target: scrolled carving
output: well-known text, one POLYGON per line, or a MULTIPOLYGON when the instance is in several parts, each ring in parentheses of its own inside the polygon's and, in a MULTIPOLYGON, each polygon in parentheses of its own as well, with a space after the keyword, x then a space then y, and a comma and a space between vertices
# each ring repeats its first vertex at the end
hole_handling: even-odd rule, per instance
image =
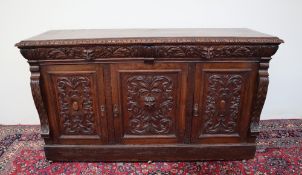
POLYGON ((145 106, 149 107, 153 107, 155 105, 156 101, 155 97, 151 96, 145 96, 144 98, 144 102, 145 106))
POLYGON ((238 120, 240 114, 241 96, 241 92, 243 89, 244 78, 244 74, 215 73, 207 73, 208 89, 206 93, 206 98, 205 103, 204 101, 205 106, 203 114, 204 118, 203 130, 202 134, 222 134, 237 133, 236 129, 238 120))
POLYGON ((43 60, 43 59, 47 60, 58 59, 79 59, 92 60, 98 58, 120 57, 137 57, 139 51, 136 46, 126 47, 128 46, 95 46, 93 47, 69 47, 47 48, 43 48, 25 49, 21 49, 21 53, 25 58, 30 59, 39 59, 43 60))
POLYGON ((174 98, 175 88, 173 82, 169 76, 159 75, 135 75, 129 77, 126 82, 127 86, 127 98, 128 110, 130 115, 129 124, 128 134, 167 134, 173 132, 173 120, 170 115, 170 111, 175 110, 175 96, 174 98))
POLYGON ((190 58, 209 59, 235 57, 249 57, 270 56, 274 54, 279 47, 276 45, 156 45, 152 46, 136 45, 132 45, 116 46, 98 45, 100 46, 74 47, 59 47, 49 48, 45 47, 41 48, 21 49, 21 53, 26 59, 33 60, 42 60, 65 59, 77 59, 92 60, 100 58, 110 58, 133 57, 142 57, 167 58, 190 58))
POLYGON ((97 46, 92 48, 91 47, 92 53, 92 55, 93 59, 100 58, 107 58, 114 57, 118 58, 123 57, 137 57, 139 50, 136 46, 129 47, 127 46, 97 46))
POLYGON ((203 58, 208 59, 218 58, 237 57, 256 57, 265 54, 270 55, 274 54, 278 47, 279 46, 271 45, 265 45, 261 46, 257 45, 216 45, 212 46, 194 45, 186 45, 184 46, 156 46, 157 48, 156 57, 172 57, 170 58, 177 57, 175 58, 180 57, 203 58))
POLYGON ((207 59, 209 59, 213 58, 215 54, 214 49, 214 47, 212 46, 208 47, 203 47, 201 51, 202 55, 203 56, 207 59))
POLYGON ((40 79, 39 66, 31 66, 32 73, 31 76, 31 80, 30 82, 32 94, 37 111, 39 115, 41 127, 41 133, 42 137, 46 138, 49 137, 49 126, 48 117, 42 96, 40 85, 40 79), (35 72, 36 71, 38 72, 35 72))
POLYGON ((200 46, 190 45, 186 45, 184 46, 156 46, 156 56, 154 57, 168 57, 166 58, 174 57, 179 58, 186 57, 190 57, 194 58, 198 57, 200 58, 204 58, 208 59, 213 58, 214 55, 213 50, 214 52, 214 47, 212 46, 200 46))
POLYGON ((268 77, 260 77, 258 85, 258 88, 256 96, 256 100, 253 108, 255 109, 253 110, 252 114, 252 122, 259 122, 259 117, 261 113, 266 97, 268 86, 268 77))
POLYGON ((251 136, 257 136, 259 132, 259 125, 260 117, 265 101, 267 93, 269 81, 269 76, 268 72, 269 62, 271 58, 269 57, 264 57, 262 58, 261 59, 260 66, 258 74, 258 81, 257 79, 258 84, 257 89, 256 96, 254 99, 252 111, 251 116, 251 121, 250 130, 251 136))
POLYGON ((62 76, 56 77, 56 83, 57 95, 59 106, 59 112, 60 120, 62 124, 61 129, 63 134, 70 135, 92 135, 96 134, 95 118, 95 114, 93 110, 93 104, 91 84, 92 79, 90 75, 84 75, 80 75, 62 76))
POLYGON ((86 49, 83 50, 84 58, 87 60, 92 60, 93 58, 93 50, 89 49, 86 50, 86 49))

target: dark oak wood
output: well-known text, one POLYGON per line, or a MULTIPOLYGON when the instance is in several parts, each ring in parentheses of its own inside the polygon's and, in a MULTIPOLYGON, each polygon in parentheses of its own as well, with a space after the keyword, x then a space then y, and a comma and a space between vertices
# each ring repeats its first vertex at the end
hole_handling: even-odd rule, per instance
POLYGON ((186 94, 187 84, 186 80, 188 75, 188 66, 184 63, 163 63, 151 64, 137 63, 135 64, 123 63, 111 65, 112 90, 113 106, 116 106, 119 112, 116 116, 114 115, 115 124, 117 139, 120 142, 127 144, 171 143, 183 142, 183 137, 185 125, 185 106, 180 104, 186 100, 186 94))
POLYGON ((102 160, 106 161, 167 160, 225 160, 246 159, 254 157, 256 147, 255 142, 258 132, 260 116, 266 96, 268 84, 268 69, 271 58, 283 41, 276 37, 264 34, 247 29, 136 29, 116 30, 72 30, 50 31, 35 37, 20 42, 16 45, 30 64, 32 93, 41 123, 41 134, 45 141, 45 152, 48 159, 62 161, 95 161, 102 160))
POLYGON ((196 66, 195 83, 196 81, 195 92, 195 102, 194 108, 197 108, 193 116, 192 141, 198 143, 208 143, 241 142, 246 141, 246 137, 248 129, 249 114, 254 86, 256 79, 257 67, 257 63, 235 63, 231 64, 219 63, 198 63, 196 66))
POLYGON ((162 144, 160 145, 99 145, 90 145, 86 146, 76 145, 70 145, 67 147, 64 145, 46 145, 45 148, 46 157, 52 160, 57 161, 104 161, 146 161, 151 160, 164 161, 187 160, 227 160, 248 159, 253 158, 256 150, 255 144, 229 144, 225 145, 217 144, 213 145, 209 144, 204 145, 190 144, 176 144, 172 145, 166 144, 162 144))

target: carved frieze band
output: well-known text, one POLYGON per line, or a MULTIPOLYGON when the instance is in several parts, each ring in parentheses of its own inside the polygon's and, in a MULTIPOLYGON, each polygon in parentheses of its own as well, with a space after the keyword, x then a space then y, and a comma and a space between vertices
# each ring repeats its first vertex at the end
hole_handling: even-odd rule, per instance
POLYGON ((40 78, 39 67, 37 66, 31 66, 31 73, 32 71, 30 84, 31 86, 32 94, 36 108, 38 112, 40 120, 41 128, 41 133, 42 137, 46 138, 49 137, 49 126, 48 117, 44 104, 42 97, 42 95, 40 85, 40 78))
POLYGON ((258 135, 259 131, 259 125, 260 117, 265 101, 267 93, 269 81, 268 72, 269 62, 271 58, 269 57, 263 57, 261 60, 258 75, 258 84, 256 96, 254 100, 252 111, 251 118, 250 132, 252 136, 254 136, 258 135))
POLYGON ((92 60, 100 58, 110 58, 133 57, 143 57, 166 58, 190 58, 213 59, 217 58, 240 57, 268 57, 274 54, 278 50, 278 45, 155 45, 151 46, 137 45, 126 45, 124 46, 108 46, 72 47, 55 47, 51 48, 45 47, 39 48, 25 49, 21 49, 21 53, 26 59, 33 60, 73 59, 79 59, 92 60))

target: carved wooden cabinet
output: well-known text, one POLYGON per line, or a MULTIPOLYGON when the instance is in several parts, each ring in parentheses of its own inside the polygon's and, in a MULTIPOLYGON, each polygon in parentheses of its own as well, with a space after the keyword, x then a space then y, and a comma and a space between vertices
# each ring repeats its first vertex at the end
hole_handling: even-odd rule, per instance
POLYGON ((177 160, 246 159, 254 157, 256 147, 255 140, 258 133, 259 118, 265 100, 268 84, 268 69, 271 56, 278 50, 278 45, 283 42, 279 38, 246 29, 138 29, 116 30, 72 30, 50 31, 16 44, 30 64, 32 94, 40 118, 42 135, 45 141, 45 152, 48 159, 55 160, 93 161, 102 160, 109 161, 132 160, 177 160))

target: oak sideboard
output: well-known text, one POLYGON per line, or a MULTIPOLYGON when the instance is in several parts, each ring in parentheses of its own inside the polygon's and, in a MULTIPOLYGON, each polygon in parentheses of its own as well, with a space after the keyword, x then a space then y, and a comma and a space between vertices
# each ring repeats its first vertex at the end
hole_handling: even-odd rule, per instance
POLYGON ((268 85, 268 69, 271 56, 275 54, 282 39, 248 29, 215 29, 119 29, 79 30, 53 30, 20 42, 16 44, 24 57, 29 61, 31 75, 30 82, 33 98, 39 115, 41 126, 41 134, 45 142, 44 150, 47 158, 56 161, 134 161, 157 160, 167 161, 180 160, 228 160, 253 158, 256 148, 255 140, 259 131, 259 119, 265 101, 268 85))

